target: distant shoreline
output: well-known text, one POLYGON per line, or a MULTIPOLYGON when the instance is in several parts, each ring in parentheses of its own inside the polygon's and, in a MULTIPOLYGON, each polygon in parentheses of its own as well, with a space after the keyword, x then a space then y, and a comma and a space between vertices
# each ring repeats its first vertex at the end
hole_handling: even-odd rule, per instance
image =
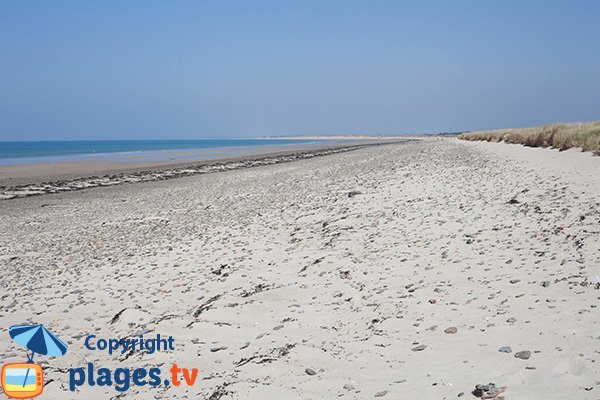
POLYGON ((304 143, 290 148, 282 149, 278 146, 261 146, 256 152, 235 157, 216 157, 194 161, 178 162, 171 161, 131 163, 93 163, 81 161, 5 166, 0 166, 0 200, 3 200, 103 186, 111 186, 120 184, 169 179, 178 177, 280 163, 344 152, 366 147, 408 141, 416 139, 403 138, 402 140, 353 141, 312 143, 304 143))

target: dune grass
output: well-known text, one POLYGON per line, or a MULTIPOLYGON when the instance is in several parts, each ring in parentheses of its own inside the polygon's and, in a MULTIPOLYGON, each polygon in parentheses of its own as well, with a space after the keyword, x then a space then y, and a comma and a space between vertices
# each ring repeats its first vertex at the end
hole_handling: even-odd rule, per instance
POLYGON ((600 155, 600 121, 590 122, 563 124, 554 124, 537 127, 527 128, 503 129, 487 131, 469 132, 459 135, 459 139, 474 141, 480 141, 501 142, 522 144, 531 147, 549 147, 564 150, 571 148, 582 148, 583 151, 590 151, 597 155, 600 155))

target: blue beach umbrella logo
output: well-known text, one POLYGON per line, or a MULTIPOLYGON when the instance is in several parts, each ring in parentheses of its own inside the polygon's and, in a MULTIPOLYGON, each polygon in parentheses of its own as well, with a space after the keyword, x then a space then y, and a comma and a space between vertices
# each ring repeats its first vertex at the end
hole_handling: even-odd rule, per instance
POLYGON ((55 357, 64 355, 67 351, 68 345, 61 340, 41 324, 33 325, 17 325, 9 328, 9 335, 19 345, 27 349, 31 352, 26 363, 17 363, 7 364, 3 366, 1 375, 3 392, 7 395, 14 398, 29 398, 34 397, 40 394, 43 388, 43 375, 42 366, 34 364, 33 357, 38 354, 55 357))
POLYGON ((61 356, 65 354, 68 348, 67 344, 66 344, 42 325, 43 324, 38 324, 34 325, 20 325, 9 327, 9 334, 16 343, 32 351, 31 357, 28 357, 28 362, 33 362, 33 358, 35 354, 40 354, 50 356, 61 356))

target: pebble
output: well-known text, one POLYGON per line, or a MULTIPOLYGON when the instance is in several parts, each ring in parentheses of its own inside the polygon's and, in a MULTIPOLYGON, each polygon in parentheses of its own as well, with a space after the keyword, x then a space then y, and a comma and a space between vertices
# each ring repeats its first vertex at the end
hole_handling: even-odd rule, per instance
POLYGON ((211 352, 216 352, 220 351, 225 350, 229 347, 225 346, 221 346, 219 347, 215 347, 210 349, 211 352))
POLYGON ((546 288, 550 286, 550 281, 543 281, 542 284, 542 286, 546 288))
POLYGON ((388 394, 389 392, 386 390, 378 392, 375 395, 375 397, 382 397, 388 394))
POLYGON ((411 349, 411 350, 416 352, 417 351, 421 351, 423 350, 428 346, 424 345, 421 345, 417 346, 411 349))
POLYGON ((511 284, 515 284, 521 281, 520 280, 520 279, 512 279, 509 281, 511 284))
POLYGON ((355 386, 351 384, 346 384, 342 387, 345 389, 350 391, 355 390, 355 386))
POLYGON ((516 353, 515 352, 514 357, 517 358, 525 360, 529 359, 531 355, 531 352, 529 351, 520 351, 516 353))
POLYGON ((453 334, 457 333, 457 328, 455 327, 451 327, 447 328, 443 331, 447 334, 453 334))
POLYGON ((306 368, 305 371, 305 373, 311 376, 317 375, 316 374, 316 372, 312 369, 310 368, 306 368))
POLYGON ((517 321, 516 318, 512 317, 511 317, 507 319, 506 322, 511 323, 511 324, 516 322, 517 321))
POLYGON ((504 346, 500 347, 498 351, 504 353, 511 353, 512 351, 511 347, 509 346, 504 346))

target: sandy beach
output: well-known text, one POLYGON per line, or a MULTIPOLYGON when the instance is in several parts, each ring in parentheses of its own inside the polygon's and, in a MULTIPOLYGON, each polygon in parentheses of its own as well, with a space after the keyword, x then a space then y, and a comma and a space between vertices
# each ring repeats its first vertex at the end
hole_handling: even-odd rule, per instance
MULTIPOLYGON (((0 201, 1 328, 29 322, 43 323, 70 345, 63 358, 38 358, 45 371, 44 398, 229 399, 470 399, 477 383, 505 387, 504 399, 599 399, 600 333, 596 316, 600 298, 600 158, 572 149, 564 152, 499 143, 463 142, 452 138, 374 146, 288 162, 128 184, 100 187, 0 201), (113 387, 81 385, 70 393, 68 369, 92 363, 98 368, 164 368, 174 364, 199 370, 195 386, 132 387, 122 394, 113 387), (85 348, 84 341, 90 334, 100 338, 151 337, 157 335, 174 337, 174 351, 109 353, 85 348)), ((22 361, 25 352, 5 337, 0 350, 3 360, 22 361)))

